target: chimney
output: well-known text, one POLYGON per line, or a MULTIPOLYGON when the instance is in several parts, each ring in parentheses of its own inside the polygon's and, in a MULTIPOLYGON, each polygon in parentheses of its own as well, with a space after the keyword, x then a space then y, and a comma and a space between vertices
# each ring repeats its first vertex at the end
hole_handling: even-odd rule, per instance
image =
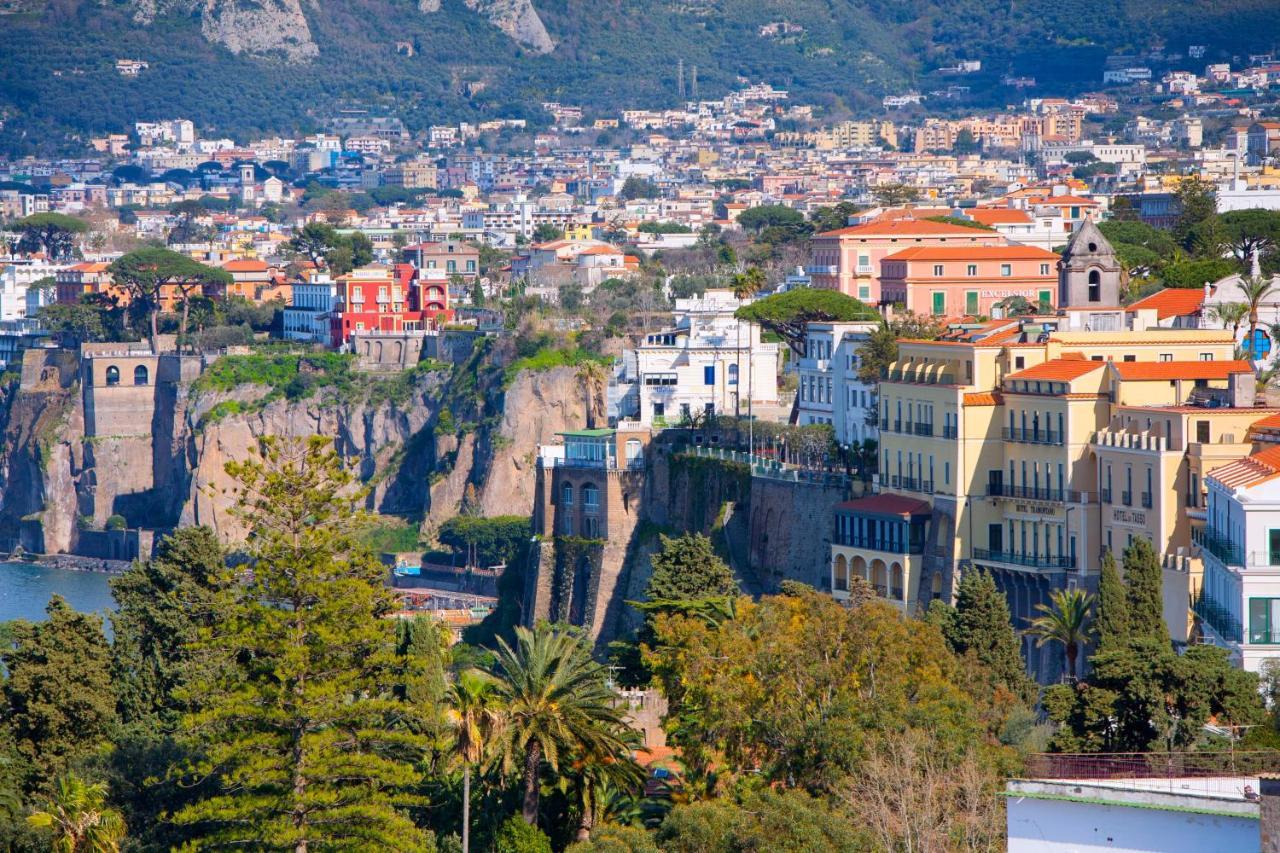
POLYGON ((1260 779, 1260 853, 1280 853, 1280 777, 1263 775, 1260 779))

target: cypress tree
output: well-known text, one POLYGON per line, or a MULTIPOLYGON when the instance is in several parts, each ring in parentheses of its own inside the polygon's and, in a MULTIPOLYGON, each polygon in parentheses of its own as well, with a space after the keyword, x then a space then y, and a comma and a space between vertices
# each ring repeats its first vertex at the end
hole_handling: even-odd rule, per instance
POLYGON ((1108 550, 1103 557, 1094 623, 1098 638, 1098 649, 1106 648, 1125 641, 1129 637, 1130 629, 1126 590, 1112 553, 1108 550))
POLYGON ((1123 557, 1129 625, 1131 634, 1135 638, 1148 638, 1166 644, 1170 644, 1170 636, 1163 617, 1162 578, 1161 565, 1152 545, 1145 537, 1135 537, 1125 551, 1123 557))
POLYGON ((1019 697, 1028 697, 1034 689, 1019 651, 1019 641, 1013 629, 1006 598, 999 592, 990 573, 975 570, 964 573, 958 586, 955 613, 943 624, 948 642, 957 654, 962 655, 972 652, 978 661, 992 672, 997 681, 1019 697))
POLYGON ((192 829, 198 847, 242 846, 257 849, 373 849, 424 850, 431 844, 404 811, 423 802, 409 791, 422 781, 415 764, 425 752, 425 738, 415 733, 418 709, 402 699, 403 685, 417 683, 416 655, 397 655, 391 595, 384 583, 385 568, 354 537, 361 491, 325 437, 289 441, 268 437, 261 441, 260 457, 225 466, 239 486, 238 512, 248 527, 251 570, 228 569, 218 596, 219 619, 202 634, 201 646, 232 658, 236 664, 194 683, 184 697, 200 696, 201 708, 184 716, 181 730, 197 756, 186 767, 189 780, 214 776, 217 788, 175 813, 174 820, 192 829))

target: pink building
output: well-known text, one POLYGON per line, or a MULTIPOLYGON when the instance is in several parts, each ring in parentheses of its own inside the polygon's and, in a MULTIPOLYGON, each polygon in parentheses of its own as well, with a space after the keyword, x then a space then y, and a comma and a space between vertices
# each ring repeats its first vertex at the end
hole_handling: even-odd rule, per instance
POLYGON ((1056 306, 1058 254, 1036 247, 1011 244, 1002 246, 921 246, 905 249, 885 257, 881 263, 881 303, 895 305, 908 312, 945 317, 991 315, 993 306, 1008 297, 1021 296, 1033 305, 1056 306))
POLYGON ((893 254, 914 246, 958 247, 1003 246, 1007 244, 1006 238, 996 231, 973 228, 925 219, 896 218, 880 220, 814 235, 810 263, 807 270, 815 287, 837 290, 872 305, 883 302, 881 291, 881 260, 893 254))

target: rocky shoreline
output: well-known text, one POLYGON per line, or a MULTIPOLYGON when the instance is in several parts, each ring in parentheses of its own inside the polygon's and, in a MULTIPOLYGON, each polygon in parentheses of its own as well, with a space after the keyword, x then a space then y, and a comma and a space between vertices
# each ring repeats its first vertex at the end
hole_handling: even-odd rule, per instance
POLYGON ((130 567, 130 561, 114 560, 65 554, 40 555, 23 553, 21 554, 11 554, 3 561, 10 563, 26 563, 48 568, 76 571, 97 572, 112 574, 121 574, 130 567))

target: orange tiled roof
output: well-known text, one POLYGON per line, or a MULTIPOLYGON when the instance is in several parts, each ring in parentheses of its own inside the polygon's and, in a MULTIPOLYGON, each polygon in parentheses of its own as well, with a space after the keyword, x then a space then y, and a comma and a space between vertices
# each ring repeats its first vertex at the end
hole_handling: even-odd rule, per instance
POLYGON ((898 251, 886 257, 885 260, 915 260, 926 261, 949 260, 1031 260, 1056 261, 1060 258, 1055 252, 1032 246, 1011 244, 1010 245, 960 246, 916 246, 898 251))
POLYGON ((1070 381, 1106 366, 1106 362, 1083 361, 1076 358, 1056 358, 1011 374, 1005 379, 1014 380, 1031 380, 1070 381))
POLYGON ((1001 404, 1002 400, 1000 396, 994 392, 974 392, 965 394, 963 400, 965 406, 993 406, 1001 404))
POLYGON ((1225 379, 1233 374, 1254 372, 1249 361, 1178 361, 1156 362, 1110 362, 1122 380, 1133 381, 1225 379))
POLYGON ((1158 319, 1195 314, 1202 310, 1204 299, 1204 288, 1166 288, 1129 305, 1126 310, 1130 312, 1143 309, 1156 309, 1158 319))
POLYGON ((833 236, 878 237, 934 236, 987 236, 999 236, 983 230, 924 219, 901 218, 889 220, 877 221, 821 233, 818 237, 833 236))
POLYGON ((1208 476, 1229 489, 1258 485, 1280 475, 1280 446, 1275 446, 1210 471, 1208 476))
POLYGON ((268 267, 267 263, 261 260, 245 259, 227 261, 223 265, 223 269, 233 272, 257 272, 266 271, 268 267))
POLYGON ((1010 208, 974 208, 963 212, 967 217, 979 223, 987 225, 1006 224, 1028 224, 1032 221, 1028 213, 1022 210, 1010 208))

